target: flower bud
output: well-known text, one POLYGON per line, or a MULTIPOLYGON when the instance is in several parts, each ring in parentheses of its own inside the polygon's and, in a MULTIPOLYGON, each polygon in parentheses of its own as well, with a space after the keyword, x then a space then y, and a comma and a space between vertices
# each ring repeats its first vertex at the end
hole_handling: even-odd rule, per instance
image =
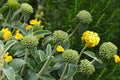
POLYGON ((83 10, 79 11, 79 13, 75 16, 81 21, 79 22, 86 24, 84 23, 89 24, 91 21, 92 23, 92 18, 91 14, 87 11, 86 10, 83 10))
POLYGON ((65 32, 61 30, 58 30, 53 33, 53 38, 55 42, 60 42, 65 43, 70 40, 69 39, 68 33, 65 32))
POLYGON ((23 37, 22 42, 21 42, 24 47, 27 48, 33 48, 37 46, 39 42, 38 41, 37 37, 30 35, 23 37))
POLYGON ((104 58, 109 59, 113 57, 114 57, 115 54, 117 54, 117 49, 116 45, 112 44, 114 43, 109 42, 105 42, 100 46, 99 51, 99 55, 104 58))
POLYGON ((27 3, 22 3, 21 5, 21 9, 22 13, 27 14, 33 13, 33 9, 31 5, 27 3))
POLYGON ((62 53, 62 56, 66 62, 71 63, 76 63, 78 61, 79 57, 78 52, 74 50, 70 49, 67 50, 63 52, 65 53, 62 53))
POLYGON ((81 62, 79 66, 79 69, 81 73, 88 76, 93 74, 94 71, 95 73, 95 69, 93 65, 86 59, 79 61, 81 62))
POLYGON ((20 4, 15 0, 8 0, 7 3, 7 4, 10 9, 14 10, 18 9, 20 4))

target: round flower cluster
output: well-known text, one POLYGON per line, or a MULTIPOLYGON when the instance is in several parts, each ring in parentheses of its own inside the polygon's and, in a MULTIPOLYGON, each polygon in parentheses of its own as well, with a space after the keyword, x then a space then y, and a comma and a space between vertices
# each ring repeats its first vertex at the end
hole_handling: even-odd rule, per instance
POLYGON ((93 47, 97 45, 98 45, 98 44, 100 40, 100 39, 97 33, 95 32, 89 31, 87 31, 83 33, 81 39, 84 41, 86 46, 89 47, 93 47))
POLYGON ((21 5, 21 9, 22 13, 27 14, 33 13, 33 9, 31 5, 27 3, 22 3, 21 5))
POLYGON ((79 13, 75 16, 79 19, 80 19, 81 24, 82 23, 85 23, 90 24, 88 23, 92 22, 92 18, 91 14, 87 11, 86 10, 83 10, 79 11, 79 13))
POLYGON ((114 43, 109 42, 105 42, 100 46, 99 51, 99 55, 104 58, 109 59, 113 57, 114 57, 115 54, 117 54, 117 49, 116 45, 112 44, 114 43))
POLYGON ((63 52, 65 53, 62 53, 62 56, 65 60, 66 61, 69 63, 76 63, 78 61, 79 57, 78 52, 74 50, 70 49, 67 50, 63 52))
POLYGON ((8 0, 7 3, 7 4, 10 9, 14 10, 18 9, 20 4, 15 0, 8 0))
POLYGON ((67 43, 65 42, 69 41, 69 38, 68 33, 65 32, 61 30, 58 30, 53 33, 53 38, 55 42, 67 43))
POLYGON ((86 59, 79 61, 81 62, 79 66, 80 72, 83 74, 88 76, 93 74, 94 71, 95 73, 95 69, 93 65, 86 59))
POLYGON ((6 29, 2 29, 4 41, 7 41, 12 35, 11 31, 8 30, 8 28, 4 28, 6 29))
POLYGON ((37 37, 30 35, 23 37, 22 42, 21 42, 24 47, 27 48, 33 48, 37 46, 39 42, 38 41, 37 37))
POLYGON ((23 36, 20 32, 19 30, 16 30, 15 38, 18 40, 22 39, 23 37, 23 36))

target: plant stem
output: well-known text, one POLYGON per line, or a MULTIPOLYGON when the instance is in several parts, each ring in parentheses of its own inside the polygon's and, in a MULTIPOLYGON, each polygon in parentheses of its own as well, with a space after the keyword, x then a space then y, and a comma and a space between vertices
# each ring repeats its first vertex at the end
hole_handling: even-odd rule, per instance
POLYGON ((77 62, 78 63, 80 59, 82 54, 87 47, 85 46, 84 46, 79 55, 79 58, 77 62))
POLYGON ((66 63, 61 76, 60 79, 60 80, 64 80, 64 75, 69 64, 67 61, 66 63))
POLYGON ((91 64, 95 61, 96 61, 95 57, 90 63, 91 64))
MULTIPOLYGON (((26 64, 24 64, 21 70, 20 74, 22 77, 25 67, 26 64)), ((27 59, 28 50, 26 47, 26 52, 24 58, 25 63, 27 59)))
POLYGON ((106 70, 106 66, 101 72, 97 79, 95 80, 99 80, 105 71, 106 70))
MULTIPOLYGON (((9 9, 8 13, 4 22, 6 24, 10 15, 11 11, 11 9, 9 9)), ((6 26, 2 27, 5 28, 5 27, 6 26)))
POLYGON ((22 14, 19 20, 19 23, 21 21, 24 16, 23 14, 22 14))
POLYGON ((46 67, 49 62, 51 58, 54 54, 56 51, 56 47, 57 49, 58 43, 54 48, 51 54, 48 58, 47 60, 44 64, 40 71, 37 73, 36 78, 38 79, 41 74, 46 67))
POLYGON ((74 30, 69 36, 69 38, 73 36, 74 34, 78 29, 81 23, 79 22, 77 26, 74 30))

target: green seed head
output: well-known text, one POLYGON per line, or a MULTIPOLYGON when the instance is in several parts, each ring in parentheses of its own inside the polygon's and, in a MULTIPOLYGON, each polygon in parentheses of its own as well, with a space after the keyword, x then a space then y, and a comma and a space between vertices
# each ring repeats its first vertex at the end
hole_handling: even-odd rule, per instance
POLYGON ((84 23, 89 24, 91 21, 92 23, 92 18, 91 14, 87 11, 86 10, 83 10, 79 11, 79 13, 75 16, 81 21, 79 22, 86 24, 84 23))
POLYGON ((78 52, 74 50, 70 49, 66 50, 63 54, 62 52, 62 56, 66 62, 71 63, 76 63, 78 61, 79 57, 78 52))
POLYGON ((79 66, 79 69, 81 73, 88 76, 93 74, 94 71, 95 73, 95 69, 93 65, 86 59, 79 61, 81 62, 79 66))
POLYGON ((99 55, 104 58, 108 59, 112 59, 110 58, 114 57, 115 54, 117 54, 117 49, 116 45, 112 44, 114 43, 109 42, 105 42, 100 46, 99 51, 99 55))
POLYGON ((27 3, 22 3, 21 6, 21 10, 23 14, 28 14, 33 13, 33 9, 31 5, 27 3))
POLYGON ((21 42, 24 47, 27 48, 33 48, 37 46, 39 42, 38 41, 37 37, 30 35, 26 36, 22 39, 22 42, 21 42))
POLYGON ((8 0, 7 3, 8 7, 13 10, 15 10, 19 8, 20 4, 15 0, 8 0))
POLYGON ((65 43, 70 40, 69 39, 68 33, 65 32, 61 30, 58 30, 53 33, 53 38, 55 42, 60 42, 65 43))

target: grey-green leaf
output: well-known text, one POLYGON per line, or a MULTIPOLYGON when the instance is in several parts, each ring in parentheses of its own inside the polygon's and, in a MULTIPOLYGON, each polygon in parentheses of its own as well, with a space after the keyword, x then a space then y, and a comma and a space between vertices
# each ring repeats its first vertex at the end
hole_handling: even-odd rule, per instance
POLYGON ((90 51, 87 51, 83 52, 83 53, 90 57, 94 59, 96 57, 94 52, 90 51))
POLYGON ((9 65, 13 67, 13 68, 16 73, 19 72, 23 64, 24 65, 26 62, 24 60, 20 59, 12 59, 14 60, 10 61, 9 65))
POLYGON ((48 57, 51 53, 52 49, 50 44, 48 44, 46 50, 46 54, 48 57))
POLYGON ((3 69, 4 73, 8 79, 9 80, 15 80, 15 73, 12 67, 7 67, 9 68, 5 68, 4 71, 3 69))
POLYGON ((34 32, 34 36, 38 36, 47 35, 51 34, 51 31, 47 30, 38 30, 34 32))
POLYGON ((36 54, 38 54, 41 61, 45 61, 47 58, 45 54, 42 50, 38 50, 38 53, 36 54))

